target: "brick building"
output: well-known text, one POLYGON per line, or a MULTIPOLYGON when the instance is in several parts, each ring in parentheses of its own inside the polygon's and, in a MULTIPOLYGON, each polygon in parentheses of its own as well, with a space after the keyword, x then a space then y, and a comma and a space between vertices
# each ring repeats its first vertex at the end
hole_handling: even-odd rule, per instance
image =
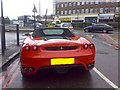
POLYGON ((114 21, 115 15, 115 13, 120 12, 120 7, 118 7, 118 2, 120 2, 120 0, 117 0, 113 2, 113 0, 54 0, 53 3, 54 1, 54 6, 53 4, 54 9, 54 13, 56 17, 56 19, 58 19, 62 21, 80 22, 91 22, 95 23, 101 21, 114 21))

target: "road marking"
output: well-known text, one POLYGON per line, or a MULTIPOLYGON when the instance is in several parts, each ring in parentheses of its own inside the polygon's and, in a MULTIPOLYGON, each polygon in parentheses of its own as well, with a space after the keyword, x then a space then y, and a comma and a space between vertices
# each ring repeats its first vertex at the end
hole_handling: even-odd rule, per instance
POLYGON ((117 90, 120 90, 120 88, 111 81, 104 75, 96 68, 94 66, 93 70, 104 80, 111 86, 117 90))
POLYGON ((3 87, 3 89, 7 89, 16 77, 19 73, 19 68, 17 68, 17 70, 15 72, 12 76, 3 87))
MULTIPOLYGON (((111 40, 117 44, 118 44, 118 42, 108 35, 106 35, 107 37, 111 39, 111 40)), ((118 37, 117 36, 117 38, 118 38, 118 37)))
POLYGON ((117 42, 115 42, 115 40, 113 40, 110 36, 106 35, 108 38, 105 37, 105 34, 98 35, 102 38, 108 43, 107 45, 112 46, 113 48, 115 48, 115 49, 119 49, 119 45, 117 44, 117 42), (112 40, 112 42, 110 40, 108 40, 108 38, 112 40), (112 42, 114 42, 113 44, 112 42), (116 43, 116 44, 115 44, 116 43))
POLYGON ((2 82, 6 80, 10 75, 17 67, 18 65, 18 61, 17 61, 8 72, 4 73, 6 74, 0 78, 0 84, 1 86, 2 82))

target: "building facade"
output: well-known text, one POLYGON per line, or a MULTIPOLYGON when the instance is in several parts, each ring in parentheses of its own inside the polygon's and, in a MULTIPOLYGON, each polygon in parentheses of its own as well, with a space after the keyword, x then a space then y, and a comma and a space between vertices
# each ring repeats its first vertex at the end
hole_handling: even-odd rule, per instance
POLYGON ((90 22, 95 23, 101 21, 114 21, 115 15, 115 13, 120 12, 120 8, 119 6, 120 0, 112 1, 114 0, 56 0, 52 1, 55 3, 53 4, 54 10, 53 8, 54 12, 54 13, 56 17, 56 19, 58 19, 62 21, 80 22, 90 22))

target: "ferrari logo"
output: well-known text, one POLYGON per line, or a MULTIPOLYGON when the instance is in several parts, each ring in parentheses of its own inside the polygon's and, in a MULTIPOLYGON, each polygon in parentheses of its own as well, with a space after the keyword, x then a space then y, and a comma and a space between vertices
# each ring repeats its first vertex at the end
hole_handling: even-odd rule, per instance
POLYGON ((59 48, 62 50, 63 50, 63 47, 59 48))

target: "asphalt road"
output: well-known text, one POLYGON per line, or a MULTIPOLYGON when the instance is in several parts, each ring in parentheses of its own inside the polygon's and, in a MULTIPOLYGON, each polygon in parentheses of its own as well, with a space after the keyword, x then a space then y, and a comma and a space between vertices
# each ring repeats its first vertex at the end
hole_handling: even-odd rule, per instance
MULTIPOLYGON (((0 78, 0 81, 2 81, 2 87, 5 88, 112 88, 108 90, 116 90, 113 88, 117 88, 119 86, 118 83, 118 63, 119 65, 118 58, 118 51, 120 50, 117 50, 110 46, 105 42, 96 35, 100 33, 95 33, 94 35, 91 33, 85 33, 81 31, 75 31, 76 34, 84 36, 91 40, 95 45, 96 47, 96 59, 95 68, 89 72, 86 72, 82 71, 79 69, 72 70, 67 73, 61 74, 59 74, 51 70, 49 70, 45 71, 33 78, 23 79, 21 73, 20 74, 19 63, 19 58, 14 61, 11 65, 4 69, 2 78, 0 78)), ((24 33, 21 33, 21 39, 23 38, 22 35, 24 33)))
MULTIPOLYGON (((17 45, 17 33, 15 32, 5 32, 6 46, 7 47, 9 47, 13 45, 17 45)), ((21 32, 20 31, 19 36, 20 44, 26 36, 24 34, 29 32, 21 32)), ((1 39, 0 40, 0 47, 1 45, 1 39)), ((1 46, 0 49, 1 51, 1 46)), ((0 36, 1 37, 1 33, 0 36)))

